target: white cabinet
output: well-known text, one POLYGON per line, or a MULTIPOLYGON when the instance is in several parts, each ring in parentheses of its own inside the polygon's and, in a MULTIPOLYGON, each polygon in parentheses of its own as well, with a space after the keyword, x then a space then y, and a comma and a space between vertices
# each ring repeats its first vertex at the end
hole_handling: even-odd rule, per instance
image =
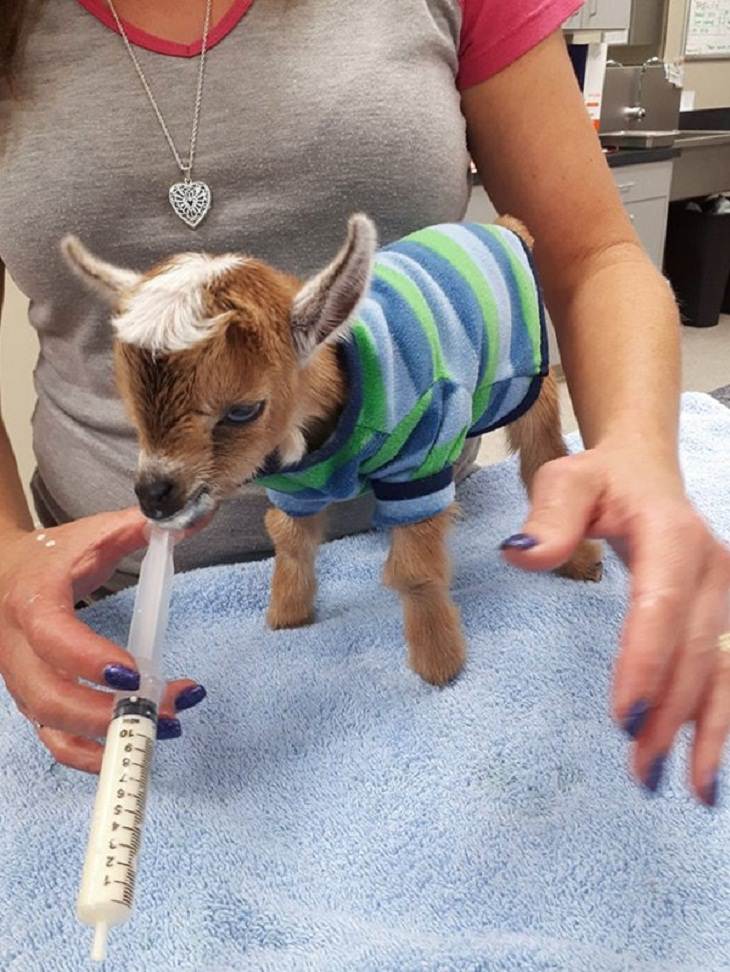
POLYGON ((583 19, 583 10, 580 10, 566 21, 562 28, 569 30, 581 29, 583 19))
POLYGON ((628 30, 631 22, 631 16, 632 0, 586 0, 581 10, 572 16, 563 26, 568 30, 584 30, 599 31, 628 30))
POLYGON ((631 0, 588 0, 583 9, 584 24, 587 30, 624 30, 629 28, 631 19, 631 0))
POLYGON ((613 168, 612 172, 622 200, 637 233, 645 249, 658 269, 662 269, 670 189, 672 177, 673 159, 668 160, 613 168))
POLYGON ((663 198, 649 199, 626 205, 629 216, 644 247, 658 269, 662 270, 667 221, 668 197, 663 198))
POLYGON ((494 207, 481 184, 473 185, 469 202, 464 218, 465 222, 492 223, 497 219, 498 215, 494 207))

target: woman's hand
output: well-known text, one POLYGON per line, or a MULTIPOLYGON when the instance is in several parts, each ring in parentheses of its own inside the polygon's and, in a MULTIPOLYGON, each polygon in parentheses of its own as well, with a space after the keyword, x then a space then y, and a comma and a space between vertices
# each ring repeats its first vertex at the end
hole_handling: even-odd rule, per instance
MULTIPOLYGON (((118 689, 135 689, 139 680, 134 659, 127 651, 95 633, 75 616, 74 604, 103 584, 113 573, 120 560, 146 544, 146 521, 137 509, 100 514, 56 528, 29 532, 14 531, 0 536, 0 673, 20 712, 39 726, 39 737, 58 762, 89 772, 99 772, 103 748, 96 740, 104 738, 112 713, 112 695, 79 683, 78 679, 118 689)), ((159 737, 180 736, 180 727, 175 715, 176 708, 187 708, 204 698, 205 691, 190 680, 178 680, 169 684, 160 708, 159 737)))
POLYGON ((718 798, 718 774, 724 743, 730 729, 730 653, 718 650, 718 636, 730 627, 730 550, 715 537, 687 499, 675 462, 647 452, 640 444, 608 443, 545 465, 536 476, 530 514, 522 530, 539 543, 530 550, 505 549, 505 555, 512 564, 531 570, 551 570, 565 561, 583 537, 607 538, 631 571, 631 593, 614 680, 613 715, 636 742, 632 763, 637 777, 653 792, 659 786, 664 760, 681 725, 695 722, 691 782, 701 801, 714 806, 718 798))

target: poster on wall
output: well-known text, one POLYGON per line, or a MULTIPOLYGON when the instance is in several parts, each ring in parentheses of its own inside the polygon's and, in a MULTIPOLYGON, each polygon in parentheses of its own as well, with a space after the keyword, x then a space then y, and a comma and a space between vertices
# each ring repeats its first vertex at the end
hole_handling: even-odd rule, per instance
POLYGON ((687 17, 684 48, 686 58, 695 59, 730 58, 730 0, 690 0, 687 17))

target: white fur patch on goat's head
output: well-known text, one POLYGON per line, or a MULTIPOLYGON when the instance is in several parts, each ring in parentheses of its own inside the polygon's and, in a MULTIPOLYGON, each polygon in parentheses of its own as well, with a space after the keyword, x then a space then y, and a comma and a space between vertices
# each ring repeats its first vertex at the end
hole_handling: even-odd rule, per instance
POLYGON ((246 258, 233 254, 215 256, 199 253, 180 254, 146 274, 118 267, 95 256, 74 235, 62 239, 61 249, 69 265, 84 283, 107 300, 115 311, 112 322, 119 340, 155 352, 166 353, 185 350, 206 339, 214 329, 220 316, 208 314, 209 299, 227 274, 245 263, 246 258))
POLYGON ((244 264, 245 258, 231 254, 213 257, 203 254, 188 253, 177 256, 153 275, 142 279, 131 295, 125 302, 123 311, 115 316, 112 322, 119 340, 155 352, 169 353, 188 349, 210 336, 219 318, 206 313, 209 289, 219 283, 226 274, 244 264))

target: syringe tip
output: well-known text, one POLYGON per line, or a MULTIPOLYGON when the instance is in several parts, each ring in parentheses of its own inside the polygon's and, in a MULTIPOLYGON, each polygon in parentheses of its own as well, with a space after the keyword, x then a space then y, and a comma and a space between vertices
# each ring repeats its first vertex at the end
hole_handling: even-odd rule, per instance
POLYGON ((106 922, 97 922, 95 926, 95 932, 91 955, 92 960, 97 961, 103 961, 106 957, 106 945, 108 926, 106 922))

